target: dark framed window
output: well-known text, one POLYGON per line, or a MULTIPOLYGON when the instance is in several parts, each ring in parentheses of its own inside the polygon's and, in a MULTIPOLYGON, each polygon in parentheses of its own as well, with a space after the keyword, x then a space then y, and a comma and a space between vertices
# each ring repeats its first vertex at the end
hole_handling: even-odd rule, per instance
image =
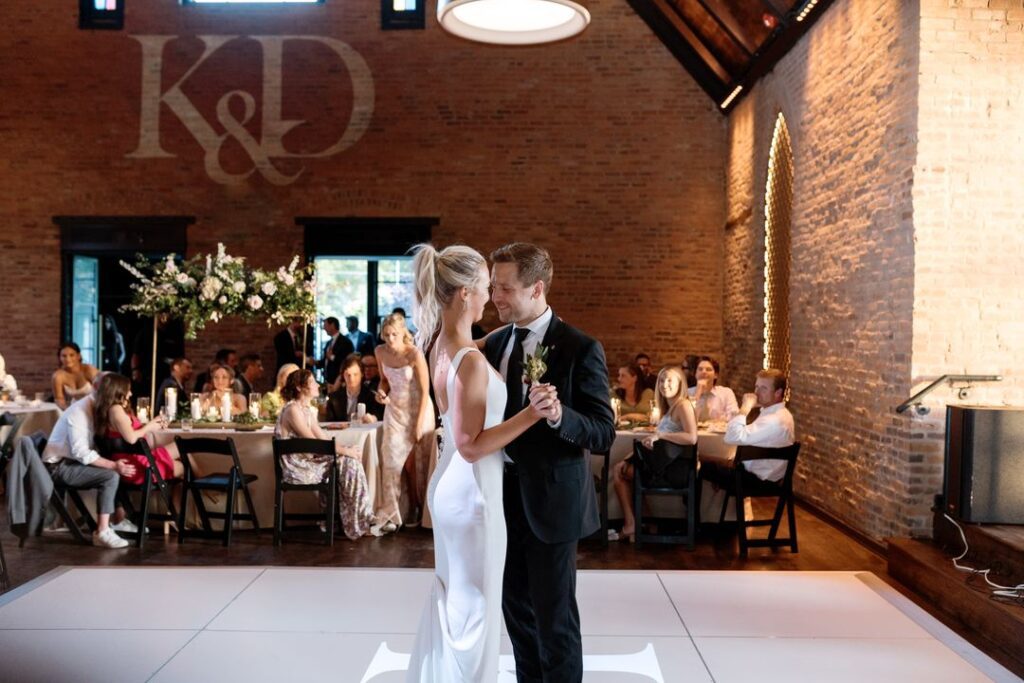
POLYGON ((122 30, 124 23, 124 5, 126 0, 80 0, 79 29, 95 29, 122 30))
MULTIPOLYGON (((304 227, 305 251, 308 260, 316 266, 318 318, 337 317, 344 324, 344 317, 353 316, 359 318, 359 329, 377 335, 379 322, 397 307, 404 308, 408 316, 412 315, 413 287, 411 246, 431 240, 432 227, 438 223, 437 218, 351 218, 299 217, 295 222, 304 227)), ((326 340, 319 326, 316 332, 316 349, 321 349, 326 340)))
POLYGON ((381 0, 381 24, 383 30, 421 29, 425 28, 425 0, 381 0))

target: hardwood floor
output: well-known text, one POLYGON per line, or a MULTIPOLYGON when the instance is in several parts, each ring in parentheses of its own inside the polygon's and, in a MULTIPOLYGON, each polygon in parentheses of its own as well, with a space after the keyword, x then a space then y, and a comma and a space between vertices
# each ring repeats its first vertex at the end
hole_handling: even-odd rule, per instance
MULTIPOLYGON (((275 549, 270 532, 239 531, 234 534, 231 547, 223 548, 217 540, 191 540, 179 546, 173 534, 167 537, 157 534, 147 541, 144 549, 109 550, 75 544, 66 532, 49 533, 28 540, 23 548, 17 548, 17 539, 7 531, 5 502, 0 517, 2 538, 13 587, 63 565, 131 566, 180 565, 335 566, 424 568, 433 567, 433 545, 430 531, 410 528, 381 538, 366 537, 355 543, 339 537, 332 548, 322 545, 311 531, 275 549)), ((800 552, 751 550, 748 560, 739 559, 734 533, 705 534, 692 552, 677 546, 634 545, 612 541, 607 548, 592 540, 579 543, 578 567, 583 569, 805 570, 860 570, 873 572, 892 584, 883 557, 804 509, 797 508, 800 552)))

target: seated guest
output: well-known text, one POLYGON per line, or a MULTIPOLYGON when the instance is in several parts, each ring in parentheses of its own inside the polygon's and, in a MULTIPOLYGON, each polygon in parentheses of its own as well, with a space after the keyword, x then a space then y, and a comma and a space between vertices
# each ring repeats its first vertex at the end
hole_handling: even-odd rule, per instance
POLYGON ((719 365, 717 361, 707 356, 702 356, 696 367, 697 385, 688 389, 689 396, 695 399, 695 410, 698 421, 727 421, 737 414, 738 410, 737 402, 733 392, 730 388, 717 385, 719 374, 719 365))
MULTIPOLYGON (((62 413, 54 427, 41 458, 50 471, 54 481, 76 489, 97 489, 96 509, 97 513, 97 529, 93 533, 93 544, 110 548, 123 548, 130 544, 118 535, 110 521, 119 522, 119 528, 127 532, 137 532, 135 525, 124 519, 124 510, 115 506, 115 498, 121 476, 132 477, 137 476, 137 469, 131 462, 110 460, 100 456, 93 446, 94 424, 94 397, 89 395, 74 403, 62 413)), ((100 375, 96 383, 98 392, 103 392, 109 375, 100 375)))
MULTIPOLYGON (((127 377, 109 372, 97 390, 94 398, 93 419, 94 434, 104 434, 109 438, 120 438, 132 445, 140 439, 146 439, 161 476, 165 479, 182 477, 184 469, 176 446, 173 442, 165 446, 154 446, 152 432, 166 428, 166 422, 160 415, 145 425, 130 411, 131 383, 127 377)), ((114 461, 126 461, 135 466, 135 474, 121 476, 131 484, 142 484, 148 461, 144 455, 123 453, 113 454, 114 461)))
MULTIPOLYGON (((644 439, 642 443, 645 448, 651 449, 656 441, 663 440, 682 445, 691 445, 697 443, 697 427, 693 409, 689 401, 685 399, 685 376, 680 367, 665 367, 657 376, 656 401, 660 411, 663 416, 657 426, 654 434, 644 439)), ((634 466, 630 456, 616 465, 612 471, 614 489, 619 500, 624 516, 624 523, 620 538, 633 540, 635 532, 635 519, 633 507, 633 490, 634 466)), ((665 469, 671 486, 683 486, 686 481, 673 481, 671 477, 675 474, 670 467, 665 469)))
POLYGON ((651 361, 650 356, 641 352, 636 355, 634 359, 634 364, 638 367, 641 372, 642 380, 645 387, 654 390, 657 382, 657 376, 654 374, 651 361))
POLYGON ((327 420, 346 421, 356 411, 359 403, 364 404, 366 412, 363 423, 372 423, 382 419, 385 406, 375 400, 374 391, 363 384, 363 378, 360 355, 353 353, 344 359, 341 365, 341 375, 342 383, 340 389, 330 394, 327 405, 327 420))
POLYGON ((256 353, 250 353, 242 356, 239 362, 239 372, 237 379, 240 386, 236 389, 242 396, 246 398, 256 390, 257 383, 264 377, 264 369, 260 355, 256 353))
POLYGON ((238 362, 238 356, 235 349, 225 348, 221 348, 216 352, 215 357, 208 370, 201 373, 196 377, 194 392, 199 393, 204 393, 209 392, 212 387, 212 383, 210 377, 212 370, 215 365, 226 365, 234 369, 238 362))
POLYGON ((211 407, 216 409, 219 413, 224 396, 230 396, 231 410, 231 416, 239 415, 247 410, 246 398, 233 390, 234 372, 228 365, 216 365, 211 367, 211 373, 212 389, 208 392, 203 394, 201 398, 203 413, 206 414, 210 412, 211 407))
POLYGON ((17 390, 17 383, 14 377, 6 372, 6 368, 5 361, 2 355, 0 355, 0 390, 11 392, 17 390))
POLYGON ((651 402, 654 398, 654 393, 651 389, 644 386, 640 369, 635 364, 629 364, 619 368, 616 394, 620 400, 619 415, 620 419, 629 420, 646 420, 649 415, 651 402))
POLYGON ((287 363, 278 370, 274 389, 264 394, 261 400, 261 412, 268 417, 272 419, 276 419, 284 405, 285 401, 281 393, 282 390, 285 385, 290 374, 300 369, 299 366, 293 363, 287 363))
POLYGON ((62 409, 66 409, 73 401, 88 395, 92 392, 92 382, 99 372, 94 366, 82 363, 80 347, 75 342, 66 342, 59 347, 58 356, 61 366, 53 373, 51 382, 55 403, 62 409))
POLYGON ((360 362, 364 377, 363 382, 372 392, 376 393, 380 383, 379 369, 376 356, 372 354, 362 356, 360 362))
MULTIPOLYGON (((339 445, 336 441, 338 476, 338 498, 343 530, 348 539, 355 540, 371 532, 373 521, 373 504, 368 495, 368 486, 359 451, 353 447, 339 445)), ((281 411, 275 430, 275 439, 301 438, 323 440, 328 438, 321 429, 311 408, 311 401, 319 396, 319 386, 310 370, 302 369, 290 374, 281 394, 287 402, 281 411)), ((306 454, 294 454, 282 457, 282 476, 286 482, 300 484, 314 484, 323 480, 330 465, 330 456, 306 454)))
POLYGON ((188 390, 186 388, 192 379, 193 367, 191 362, 186 358, 180 357, 174 359, 171 364, 171 372, 169 377, 163 381, 157 391, 155 409, 158 414, 165 404, 167 388, 172 388, 177 391, 179 404, 187 404, 189 396, 188 390))
MULTIPOLYGON (((795 427, 793 417, 786 407, 785 400, 787 380, 784 374, 775 368, 758 371, 754 394, 745 394, 738 414, 728 422, 724 439, 727 444, 755 446, 769 448, 783 448, 795 443, 795 427), (752 422, 746 425, 746 417, 755 405, 760 406, 760 415, 752 422)), ((742 463, 747 471, 761 480, 778 481, 784 477, 787 461, 766 459, 742 463)), ((729 465, 717 465, 710 461, 707 467, 702 465, 702 477, 717 483, 734 476, 729 465)))
POLYGON ((687 374, 688 387, 695 387, 697 382, 696 375, 696 369, 701 357, 694 355, 686 355, 684 359, 683 368, 687 374))

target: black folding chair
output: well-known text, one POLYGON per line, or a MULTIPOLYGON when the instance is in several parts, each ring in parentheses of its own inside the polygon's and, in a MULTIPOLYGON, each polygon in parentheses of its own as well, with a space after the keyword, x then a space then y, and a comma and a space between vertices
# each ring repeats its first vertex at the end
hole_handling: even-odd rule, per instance
POLYGON ((15 445, 21 426, 25 419, 25 415, 18 415, 13 413, 5 412, 0 417, 0 428, 9 427, 8 433, 0 445, 0 480, 5 481, 4 475, 8 461, 12 458, 15 445))
POLYGON ((645 449, 639 441, 634 442, 634 456, 632 460, 634 467, 633 483, 635 524, 635 539, 638 546, 642 543, 683 544, 691 551, 695 546, 697 519, 699 508, 699 488, 697 484, 697 445, 680 445, 659 438, 652 449, 645 449), (670 520, 647 517, 643 515, 643 498, 650 495, 679 497, 682 501, 687 515, 685 520, 670 520), (644 531, 645 525, 655 521, 662 525, 684 521, 686 533, 648 533, 644 531))
POLYGON ((139 438, 133 445, 121 437, 96 437, 96 442, 99 452, 107 457, 122 453, 144 456, 148 466, 143 468, 143 480, 141 484, 133 484, 122 479, 118 488, 117 499, 124 506, 129 518, 135 522, 139 530, 136 536, 136 547, 143 547, 149 521, 172 521, 177 523, 179 516, 170 491, 170 484, 180 481, 180 479, 163 479, 150 448, 145 438, 139 438), (149 505, 154 486, 166 509, 167 513, 150 513, 149 505), (135 507, 131 499, 131 493, 140 493, 139 508, 135 507))
POLYGON ((760 547, 775 548, 789 546, 793 554, 798 552, 792 481, 800 445, 799 441, 786 448, 767 448, 748 446, 738 446, 733 462, 732 478, 725 476, 718 482, 726 492, 720 517, 720 523, 724 520, 730 496, 735 500, 740 556, 747 557, 749 547, 760 547), (786 460, 785 476, 779 481, 768 481, 760 479, 743 467, 743 463, 761 460, 786 460), (746 498, 777 497, 778 501, 771 518, 746 521, 744 512, 746 498), (766 539, 747 539, 747 527, 757 527, 770 526, 769 534, 766 539), (788 513, 789 537, 785 539, 776 538, 784 508, 788 513))
MULTIPOLYGON (((88 532, 95 532, 99 526, 80 495, 80 491, 89 489, 79 489, 68 486, 54 479, 53 484, 54 488, 50 498, 50 504, 60 517, 67 528, 78 542, 85 545, 91 545, 91 538, 82 532, 80 524, 84 522, 88 532), (81 521, 76 521, 65 501, 70 500, 76 511, 81 521)), ((25 540, 23 537, 19 542, 19 547, 24 545, 25 540)), ((36 535, 40 535, 42 531, 41 527, 36 535)), ((51 469, 51 479, 53 473, 51 469)))
POLYGON ((273 447, 275 474, 275 502, 274 545, 279 546, 286 531, 286 520, 325 520, 326 543, 329 547, 334 543, 334 524, 337 507, 336 497, 338 474, 337 460, 334 439, 327 440, 292 438, 290 439, 273 439, 273 447), (282 458, 286 455, 299 455, 308 454, 314 456, 330 456, 330 462, 323 479, 319 482, 310 485, 286 482, 283 477, 282 458), (285 493, 291 491, 316 492, 325 496, 328 505, 323 513, 286 513, 284 506, 285 493))
POLYGON ((235 520, 250 521, 258 533, 259 525, 248 485, 259 478, 255 475, 247 475, 243 472, 233 439, 195 438, 186 439, 179 436, 175 438, 184 468, 183 482, 179 507, 178 532, 178 543, 183 543, 186 536, 191 534, 210 537, 215 535, 210 519, 221 519, 224 523, 221 535, 223 546, 229 546, 235 520), (226 472, 219 472, 195 478, 189 455, 204 454, 230 458, 230 469, 226 472), (189 492, 194 496, 195 503, 203 528, 202 532, 186 531, 185 518, 189 492), (207 510, 203 496, 203 491, 220 491, 226 494, 225 510, 221 512, 207 510), (235 513, 236 494, 240 489, 244 497, 248 513, 235 513))

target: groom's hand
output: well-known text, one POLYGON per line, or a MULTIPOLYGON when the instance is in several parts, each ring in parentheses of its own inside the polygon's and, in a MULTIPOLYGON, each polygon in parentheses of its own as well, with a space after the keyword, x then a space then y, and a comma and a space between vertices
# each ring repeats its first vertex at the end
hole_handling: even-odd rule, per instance
POLYGON ((530 402, 534 409, 542 418, 547 420, 549 424, 556 425, 560 422, 561 416, 561 404, 557 396, 557 391, 553 385, 547 384, 534 384, 530 390, 530 402))

